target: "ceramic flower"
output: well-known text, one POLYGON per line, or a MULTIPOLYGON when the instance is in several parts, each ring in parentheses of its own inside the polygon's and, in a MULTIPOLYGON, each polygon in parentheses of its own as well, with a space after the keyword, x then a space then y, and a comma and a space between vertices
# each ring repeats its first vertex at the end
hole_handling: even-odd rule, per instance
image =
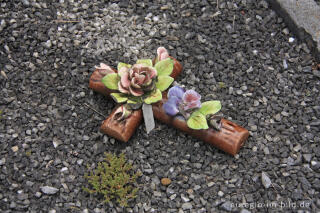
POLYGON ((132 68, 127 67, 123 67, 119 70, 120 80, 118 83, 118 88, 121 93, 130 94, 134 96, 141 96, 147 92, 148 92, 152 91, 155 87, 155 81, 154 81, 157 75, 157 71, 153 67, 142 65, 144 64, 136 64, 131 67, 132 68))
POLYGON ((110 73, 115 73, 111 67, 103 63, 100 63, 100 66, 95 66, 96 69, 103 75, 112 74, 110 73))
POLYGON ((179 112, 184 115, 187 115, 186 112, 193 109, 200 108, 201 106, 201 100, 200 102, 201 97, 196 91, 192 90, 188 90, 186 91, 182 88, 178 86, 173 86, 175 87, 170 88, 168 94, 168 100, 163 106, 166 113, 171 116, 177 115, 179 112))
POLYGON ((216 129, 219 130, 221 126, 220 121, 221 120, 219 116, 213 116, 221 109, 221 105, 220 101, 207 101, 201 104, 201 97, 196 91, 192 90, 186 90, 178 86, 173 86, 175 87, 170 88, 168 94, 168 98, 167 102, 163 104, 163 108, 166 113, 171 116, 182 115, 187 122, 188 127, 192 129, 207 129, 211 126, 216 129), (207 117, 210 116, 209 121, 209 126, 207 117))
POLYGON ((157 50, 157 61, 161 61, 166 59, 169 58, 169 54, 167 50, 163 47, 159 47, 157 50))

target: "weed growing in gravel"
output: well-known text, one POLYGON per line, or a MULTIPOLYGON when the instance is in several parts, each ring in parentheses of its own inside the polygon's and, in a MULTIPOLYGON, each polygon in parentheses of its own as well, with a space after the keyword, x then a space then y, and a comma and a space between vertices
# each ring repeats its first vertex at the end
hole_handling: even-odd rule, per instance
POLYGON ((104 194, 105 202, 109 202, 114 199, 122 206, 126 206, 129 199, 134 199, 139 188, 134 188, 133 185, 140 174, 139 172, 132 174, 132 163, 127 163, 123 152, 119 157, 114 154, 109 153, 105 153, 106 158, 104 162, 100 162, 95 170, 90 172, 90 175, 86 174, 85 173, 85 177, 91 185, 93 189, 83 188, 86 192, 90 193, 95 193, 104 194))
POLYGON ((2 118, 1 113, 2 115, 2 110, 0 110, 0 120, 2 118))

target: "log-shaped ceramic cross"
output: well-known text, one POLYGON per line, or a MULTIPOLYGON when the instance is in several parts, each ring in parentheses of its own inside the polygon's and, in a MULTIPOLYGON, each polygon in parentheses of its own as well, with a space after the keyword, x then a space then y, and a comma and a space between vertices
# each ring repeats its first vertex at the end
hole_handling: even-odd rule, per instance
MULTIPOLYGON (((167 100, 165 91, 163 94, 163 100, 153 104, 153 109, 154 117, 158 120, 174 127, 190 135, 206 142, 232 155, 237 154, 239 150, 243 145, 249 135, 248 130, 230 121, 223 119, 221 121, 221 128, 219 131, 212 128, 205 130, 196 130, 188 128, 186 121, 182 120, 177 117, 171 117, 164 112, 162 105, 167 100)), ((140 109, 133 112, 130 117, 126 118, 126 122, 120 122, 114 117, 120 106, 119 106, 114 109, 109 117, 102 123, 101 130, 104 133, 124 142, 128 141, 142 121, 142 110, 140 109)), ((95 70, 91 76, 90 79, 89 87, 95 91, 109 97, 111 93, 116 92, 105 87, 101 80, 105 75, 98 70, 95 70)), ((173 71, 170 76, 176 79, 182 70, 181 64, 175 59, 171 57, 174 61, 174 66, 173 71)))
MULTIPOLYGON (((107 134, 121 141, 126 142, 129 140, 141 122, 143 117, 141 109, 136 110, 123 122, 118 122, 115 118, 116 113, 120 106, 117 106, 112 112, 108 118, 105 121, 104 120, 100 129, 103 133, 107 134)), ((108 89, 101 81, 105 74, 97 69, 93 73, 90 78, 89 87, 95 91, 101 93, 107 97, 111 98, 110 94, 117 91, 108 89)), ((182 66, 174 57, 170 57, 174 62, 173 70, 170 76, 175 79, 178 77, 182 70, 182 66)), ((113 71, 118 72, 114 68, 113 71)))

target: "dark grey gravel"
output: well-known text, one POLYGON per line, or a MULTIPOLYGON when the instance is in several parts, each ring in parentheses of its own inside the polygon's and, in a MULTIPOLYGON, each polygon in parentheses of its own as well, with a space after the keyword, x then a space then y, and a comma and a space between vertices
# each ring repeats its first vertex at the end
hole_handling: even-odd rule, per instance
POLYGON ((273 203, 295 203, 297 208, 289 207, 284 211, 315 212, 320 211, 320 135, 320 102, 319 95, 320 85, 318 70, 313 69, 315 62, 306 44, 299 41, 275 12, 269 9, 267 1, 242 0, 148 1, 65 1, 16 0, 0 2, 0 108, 2 112, 0 122, 0 212, 209 212, 233 211, 238 212, 280 212, 279 208, 270 208, 252 205, 273 203), (120 61, 132 63, 138 58, 153 57, 158 46, 165 46, 184 66, 183 74, 177 81, 187 87, 196 89, 202 96, 202 100, 217 99, 222 101, 223 107, 222 111, 226 118, 246 127, 250 132, 250 137, 238 155, 232 157, 213 147, 158 122, 155 129, 147 136, 144 126, 140 126, 128 143, 122 143, 99 132, 100 124, 115 106, 113 102, 89 90, 88 81, 95 65, 101 62, 114 66, 120 61), (90 195, 81 189, 87 185, 84 174, 104 159, 104 151, 118 153, 124 152, 136 170, 140 170, 143 174, 137 181, 140 190, 136 199, 130 202, 128 208, 121 208, 114 202, 104 204, 101 196, 90 195), (163 186, 160 181, 164 176, 172 181, 169 186, 163 186), (267 174, 272 184, 260 178, 263 173, 267 174), (101 116, 86 105, 105 115, 101 116))

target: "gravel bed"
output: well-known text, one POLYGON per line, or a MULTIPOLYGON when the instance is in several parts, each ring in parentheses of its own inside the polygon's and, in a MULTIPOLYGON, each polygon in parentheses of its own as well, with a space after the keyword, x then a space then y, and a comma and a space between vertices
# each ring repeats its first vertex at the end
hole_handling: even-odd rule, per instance
POLYGON ((320 210, 320 135, 320 80, 320 71, 311 69, 315 63, 307 46, 296 39, 283 22, 268 6, 267 1, 243 0, 219 0, 218 6, 216 0, 154 1, 106 1, 92 0, 79 2, 72 0, 48 1, 42 0, 0 1, 0 108, 3 112, 0 121, 0 212, 96 212, 277 212, 281 211, 315 212, 320 210), (142 124, 128 143, 122 143, 99 132, 100 124, 116 105, 112 102, 88 89, 88 81, 94 66, 101 62, 114 66, 120 61, 133 63, 137 58, 153 57, 158 46, 164 46, 184 65, 184 72, 177 81, 202 93, 203 100, 218 99, 222 101, 224 116, 249 129, 251 136, 235 158, 165 125, 156 122, 156 130, 147 135, 142 124), (118 153, 124 152, 135 168, 143 173, 137 183, 140 188, 137 198, 129 203, 129 207, 121 208, 115 203, 104 203, 101 197, 89 195, 81 189, 88 184, 83 176, 87 171, 87 164, 91 169, 104 158, 103 151, 118 153), (162 186, 159 180, 166 176, 173 182, 168 186, 162 186), (106 116, 102 116, 90 109, 87 104, 106 116), (266 207, 272 203, 279 205, 275 208, 266 207))

